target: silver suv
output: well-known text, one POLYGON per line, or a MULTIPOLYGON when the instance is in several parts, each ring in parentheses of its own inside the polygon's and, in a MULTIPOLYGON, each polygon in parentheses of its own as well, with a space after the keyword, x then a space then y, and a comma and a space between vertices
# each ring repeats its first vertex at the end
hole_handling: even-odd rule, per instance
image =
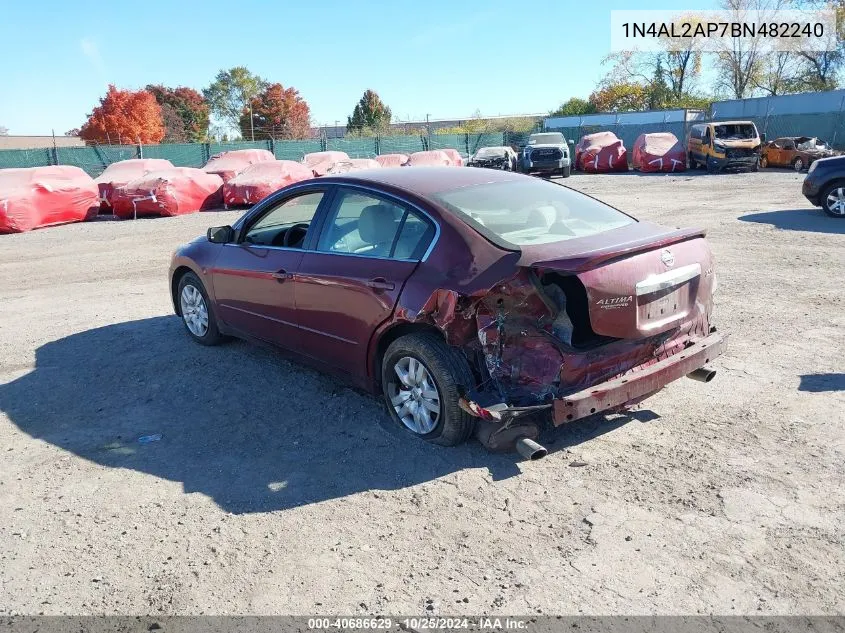
POLYGON ((521 170, 525 173, 542 173, 552 175, 558 174, 565 178, 570 176, 571 169, 570 152, 568 144, 575 144, 572 140, 567 141, 560 132, 544 132, 530 135, 528 143, 522 151, 520 155, 521 170))

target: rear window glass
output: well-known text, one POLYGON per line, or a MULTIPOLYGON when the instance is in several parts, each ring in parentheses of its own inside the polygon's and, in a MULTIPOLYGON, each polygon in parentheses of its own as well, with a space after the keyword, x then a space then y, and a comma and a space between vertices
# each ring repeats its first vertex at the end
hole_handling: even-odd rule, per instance
POLYGON ((488 183, 437 193, 433 196, 469 225, 495 241, 504 241, 505 245, 518 246, 549 243, 588 236, 631 224, 636 220, 597 200, 568 188, 542 179, 525 178, 513 181, 488 183))

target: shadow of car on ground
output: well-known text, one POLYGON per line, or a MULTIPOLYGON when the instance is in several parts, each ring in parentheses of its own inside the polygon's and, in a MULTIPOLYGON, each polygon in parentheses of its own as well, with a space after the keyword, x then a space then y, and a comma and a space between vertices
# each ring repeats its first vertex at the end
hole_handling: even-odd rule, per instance
POLYGON ((836 234, 845 234, 845 221, 838 218, 828 217, 820 208, 806 208, 802 209, 780 210, 766 211, 740 216, 739 220, 746 222, 769 224, 779 229, 836 234))
MULTIPOLYGON (((330 377, 288 361, 274 350, 239 341, 217 347, 204 347, 191 342, 176 316, 160 316, 92 329, 45 344, 37 350, 34 370, 0 387, 0 407, 22 431, 93 462, 110 467, 132 469, 183 484, 185 492, 203 492, 225 510, 236 514, 286 509, 369 490, 391 490, 419 484, 466 468, 487 468, 494 481, 520 474, 517 454, 491 454, 475 441, 453 449, 431 445, 412 437, 394 425, 378 399, 348 388, 330 377)), ((552 431, 550 449, 559 450, 590 440, 635 418, 616 415, 610 422, 601 416, 552 431)))

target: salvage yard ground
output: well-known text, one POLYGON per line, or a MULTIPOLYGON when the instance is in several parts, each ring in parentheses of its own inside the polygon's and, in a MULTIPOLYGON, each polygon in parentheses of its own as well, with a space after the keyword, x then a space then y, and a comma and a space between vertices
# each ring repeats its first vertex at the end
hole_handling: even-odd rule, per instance
POLYGON ((845 612, 845 303, 843 299, 845 221, 826 217, 800 196, 801 176, 787 171, 731 175, 577 175, 565 182, 638 216, 673 226, 704 225, 715 253, 718 279, 715 324, 731 337, 712 384, 680 380, 629 415, 588 420, 557 431, 546 460, 525 463, 515 455, 491 455, 474 442, 451 450, 427 445, 394 430, 380 402, 262 348, 241 342, 210 349, 191 343, 171 309, 166 276, 170 253, 179 244, 240 214, 223 212, 154 220, 76 224, 0 238, 0 614, 197 613, 424 613, 457 614, 608 613, 828 614, 845 612))

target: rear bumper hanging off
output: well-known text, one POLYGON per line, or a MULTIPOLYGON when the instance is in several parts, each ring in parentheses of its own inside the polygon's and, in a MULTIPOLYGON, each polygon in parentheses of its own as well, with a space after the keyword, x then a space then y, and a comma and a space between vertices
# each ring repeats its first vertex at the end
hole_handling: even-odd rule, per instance
POLYGON ((553 404, 552 418, 555 426, 583 418, 601 412, 622 407, 654 392, 674 381, 691 373, 717 357, 723 352, 724 340, 721 334, 713 333, 689 347, 665 359, 647 367, 589 387, 583 390, 555 400, 553 404))

